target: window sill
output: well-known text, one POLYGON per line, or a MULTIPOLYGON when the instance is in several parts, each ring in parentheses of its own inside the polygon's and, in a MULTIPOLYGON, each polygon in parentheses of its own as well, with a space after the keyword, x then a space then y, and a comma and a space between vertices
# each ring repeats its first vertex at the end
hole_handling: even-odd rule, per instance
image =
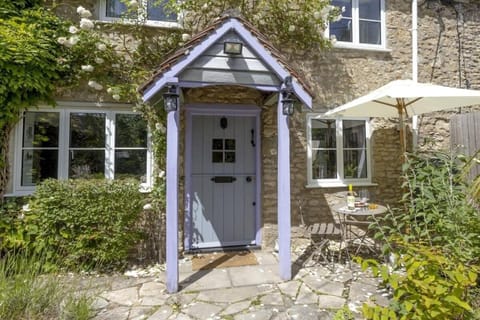
POLYGON ((377 183, 367 182, 331 182, 313 183, 313 182, 308 184, 304 187, 311 189, 309 188, 343 188, 348 187, 349 183, 350 184, 354 187, 371 187, 378 186, 378 184, 377 183))
POLYGON ((141 25, 142 25, 146 27, 163 28, 168 29, 180 29, 181 27, 180 23, 178 22, 162 21, 147 21, 145 22, 133 20, 117 19, 99 19, 94 22, 107 25, 110 24, 134 25, 136 24, 141 25))
POLYGON ((333 45, 334 50, 335 49, 347 49, 356 50, 369 51, 376 52, 389 53, 393 51, 383 46, 367 45, 355 44, 351 43, 339 42, 338 42, 333 45))

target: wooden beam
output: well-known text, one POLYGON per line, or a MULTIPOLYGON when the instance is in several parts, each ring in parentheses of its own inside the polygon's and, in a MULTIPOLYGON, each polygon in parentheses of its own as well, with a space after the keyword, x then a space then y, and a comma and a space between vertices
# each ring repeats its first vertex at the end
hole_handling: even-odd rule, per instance
POLYGON ((178 272, 178 161, 179 163, 178 155, 179 115, 179 110, 169 112, 167 116, 167 142, 166 151, 167 155, 166 174, 166 261, 166 267, 167 289, 168 293, 174 293, 178 291, 178 281, 179 277, 178 272))
POLYGON ((277 173, 277 203, 278 225, 279 262, 279 269, 280 277, 284 280, 291 280, 291 222, 290 209, 291 205, 290 194, 290 147, 289 124, 289 116, 283 115, 281 98, 279 96, 277 107, 278 152, 277 173))

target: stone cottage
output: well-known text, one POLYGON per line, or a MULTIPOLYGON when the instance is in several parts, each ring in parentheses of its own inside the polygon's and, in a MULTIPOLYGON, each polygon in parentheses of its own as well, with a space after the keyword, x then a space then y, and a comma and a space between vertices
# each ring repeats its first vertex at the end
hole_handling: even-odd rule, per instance
MULTIPOLYGON (((168 113, 167 140, 167 257, 172 271, 177 260, 177 249, 192 250, 242 246, 271 248, 276 238, 280 238, 280 256, 289 256, 291 227, 299 224, 300 210, 308 222, 332 220, 331 205, 343 200, 336 196, 350 184, 355 188, 365 188, 377 203, 394 203, 400 196, 400 145, 396 120, 361 118, 326 118, 324 112, 396 79, 412 79, 411 2, 402 0, 333 0, 332 4, 346 7, 342 19, 331 24, 326 32, 337 39, 332 49, 313 53, 273 47, 267 38, 241 17, 225 17, 217 21, 159 64, 154 76, 139 89, 148 104, 164 99, 168 113)), ((124 124, 130 119, 141 120, 128 104, 112 102, 97 104, 94 96, 84 93, 58 98, 58 108, 27 111, 17 127, 12 142, 12 175, 7 194, 14 196, 33 192, 38 181, 47 177, 64 178, 81 177, 84 172, 99 174, 111 179, 127 173, 142 177, 144 185, 151 185, 152 165, 151 146, 148 140, 146 127, 133 129, 124 124), (36 147, 33 143, 34 131, 42 129, 52 136, 52 144, 36 147), (127 135, 143 137, 126 141, 115 134, 123 130, 134 130, 127 135), (102 128, 94 131, 96 136, 85 138, 83 128, 102 128)), ((419 5, 418 28, 419 81, 455 87, 480 88, 480 74, 476 65, 480 57, 476 36, 480 30, 480 3, 473 1, 426 0, 419 5)), ((428 147, 449 148, 449 112, 420 118, 419 141, 430 140, 428 147)), ((91 0, 81 4, 94 12, 97 20, 106 21, 116 19, 123 9, 120 0, 91 0)), ((157 28, 176 27, 175 17, 163 14, 160 8, 148 6, 148 23, 157 28)), ((286 257, 280 271, 284 279, 290 276, 290 260, 286 257)), ((169 277, 169 289, 175 291, 175 275, 169 277)))

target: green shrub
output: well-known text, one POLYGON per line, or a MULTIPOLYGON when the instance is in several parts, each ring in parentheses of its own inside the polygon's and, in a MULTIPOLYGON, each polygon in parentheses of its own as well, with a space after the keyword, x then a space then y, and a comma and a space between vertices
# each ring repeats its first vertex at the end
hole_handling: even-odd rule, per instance
POLYGON ((73 287, 61 282, 55 274, 45 274, 44 266, 51 264, 43 253, 29 254, 26 250, 19 253, 10 252, 0 259, 0 319, 22 320, 25 319, 72 319, 85 320, 90 319, 93 315, 91 306, 92 302, 92 297, 82 294, 76 293, 73 287))
POLYGON ((374 260, 367 260, 361 261, 362 269, 371 268, 375 276, 381 276, 385 285, 392 289, 392 297, 390 305, 386 307, 364 304, 363 309, 364 316, 368 319, 417 319, 421 320, 428 319, 464 319, 473 317, 473 311, 469 299, 471 297, 470 292, 476 285, 478 269, 466 266, 443 252, 443 248, 426 246, 418 243, 400 243, 399 247, 402 253, 396 255, 392 266, 382 265, 374 260))
POLYGON ((371 226, 377 229, 376 237, 384 240, 393 237, 402 237, 403 241, 413 241, 425 243, 435 246, 441 246, 457 259, 467 264, 478 264, 480 256, 480 214, 473 206, 468 196, 468 186, 464 181, 461 173, 462 165, 462 156, 449 153, 435 152, 407 156, 408 160, 404 166, 405 181, 403 187, 405 191, 401 208, 392 209, 383 219, 371 226))
POLYGON ((96 269, 102 271, 107 271, 126 266, 128 254, 140 234, 136 227, 136 223, 142 210, 143 195, 138 191, 138 182, 131 180, 118 181, 100 180, 72 180, 68 181, 46 180, 38 186, 26 212, 23 222, 29 236, 28 246, 33 248, 37 251, 43 251, 56 261, 62 261, 62 268, 87 270, 96 269))
POLYGON ((22 205, 28 200, 24 198, 15 198, 11 199, 7 199, 2 203, 0 205, 0 256, 10 250, 15 250, 24 247, 26 242, 26 236, 23 219, 22 205))

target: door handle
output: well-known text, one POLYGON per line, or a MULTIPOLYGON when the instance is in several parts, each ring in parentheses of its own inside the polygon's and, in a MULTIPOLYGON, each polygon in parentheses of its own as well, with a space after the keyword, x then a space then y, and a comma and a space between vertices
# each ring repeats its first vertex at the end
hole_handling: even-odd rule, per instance
POLYGON ((246 178, 246 182, 251 182, 252 181, 252 177, 251 176, 247 176, 246 178))
POLYGON ((232 176, 216 176, 211 178, 211 181, 215 183, 232 183, 236 181, 236 178, 232 176))

